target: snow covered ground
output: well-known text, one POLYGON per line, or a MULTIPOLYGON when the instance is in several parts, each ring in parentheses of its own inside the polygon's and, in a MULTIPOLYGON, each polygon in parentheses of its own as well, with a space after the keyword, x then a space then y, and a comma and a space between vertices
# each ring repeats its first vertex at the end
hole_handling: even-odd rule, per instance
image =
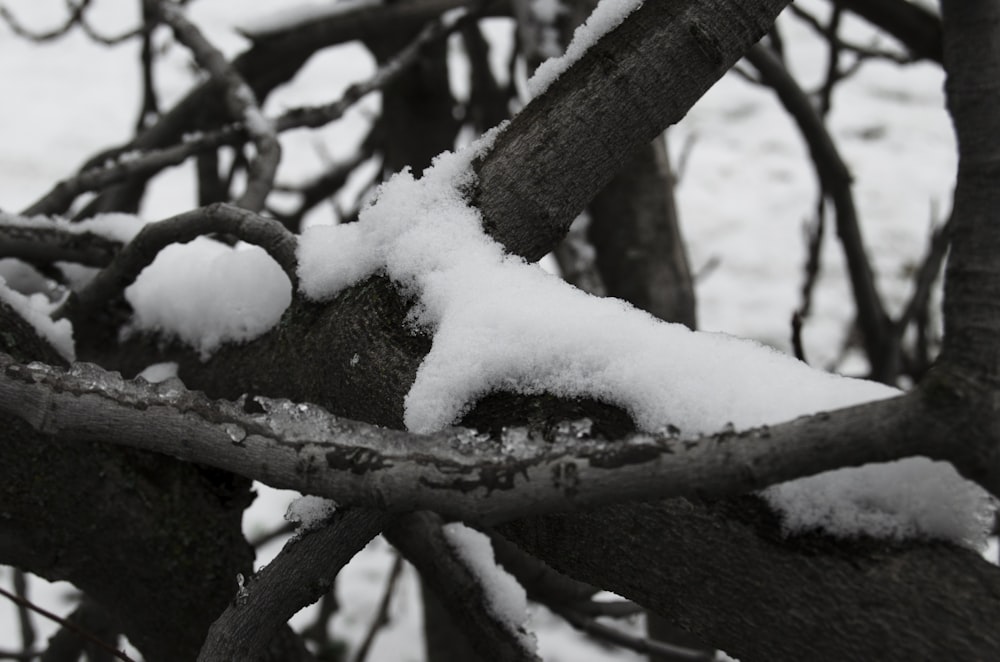
MULTIPOLYGON (((790 317, 798 305, 805 251, 802 228, 814 213, 817 186, 808 155, 790 119, 780 109, 772 93, 730 73, 668 134, 675 165, 684 162, 678 194, 681 219, 698 279, 699 324, 702 328, 749 337, 786 351, 790 346, 790 317)), ((909 294, 911 272, 924 250, 932 221, 942 222, 948 213, 955 166, 953 135, 943 106, 942 75, 937 66, 922 64, 903 67, 871 61, 837 91, 829 124, 855 177, 855 193, 864 236, 889 310, 896 313, 909 294)), ((30 45, 0 26, 0 75, 7 102, 0 105, 0 209, 17 212, 96 152, 128 139, 139 105, 138 45, 130 42, 111 49, 94 45, 77 32, 47 46, 30 45)), ((806 355, 815 366, 826 366, 839 357, 853 314, 842 260, 832 227, 828 227, 821 277, 804 335, 806 355)), ((335 623, 337 635, 356 645, 367 627, 393 556, 387 545, 378 539, 348 567, 337 585, 342 607, 335 623)), ((292 86, 268 99, 267 111, 336 98, 344 86, 371 73, 373 64, 363 49, 348 44, 315 57, 292 86)), ((321 149, 314 134, 299 132, 283 137, 287 153, 278 178, 289 182, 318 171, 326 154, 347 155, 358 140, 366 108, 378 107, 374 97, 322 134, 321 149)), ((376 641, 370 660, 419 659, 419 591, 409 570, 396 590, 391 623, 376 641)), ((247 44, 233 29, 234 24, 285 6, 278 0, 255 2, 252 10, 234 0, 200 0, 191 4, 191 16, 226 53, 236 53, 247 44)), ((533 616, 545 660, 631 660, 639 656, 593 647, 542 609, 533 616)), ((782 19, 790 61, 808 90, 820 84, 826 51, 799 21, 782 19)), ((142 213, 151 221, 193 206, 192 168, 180 166, 156 183, 142 213)), ((184 93, 194 79, 187 54, 177 47, 169 49, 159 69, 158 83, 165 108, 184 93)), ((293 495, 264 488, 245 519, 248 533, 260 533, 276 526, 293 495)), ((8 0, 5 4, 30 26, 42 30, 58 23, 63 3, 58 0, 8 0)), ((111 35, 131 28, 137 20, 135 4, 97 1, 92 23, 111 35)), ((72 587, 33 581, 31 597, 61 613, 67 612, 72 587)), ((12 607, 0 600, 0 649, 18 645, 12 607)), ((491 21, 491 37, 509 43, 510 27, 504 21, 491 21)), ((854 42, 869 43, 870 32, 847 19, 854 42)), ((264 563, 280 546, 265 546, 258 561, 264 563)), ((0 567, 0 583, 9 587, 10 570, 0 567)), ((849 359, 840 369, 857 372, 860 363, 849 359)), ((308 609, 294 621, 300 626, 312 620, 308 609)), ((39 621, 40 632, 52 632, 49 624, 39 621)), ((824 9, 823 1, 802 4, 824 9)))

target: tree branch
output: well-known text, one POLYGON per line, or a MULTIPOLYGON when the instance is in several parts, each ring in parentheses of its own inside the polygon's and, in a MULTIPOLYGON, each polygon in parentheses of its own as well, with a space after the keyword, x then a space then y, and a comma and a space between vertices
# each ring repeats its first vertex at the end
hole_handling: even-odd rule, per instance
POLYGON ((33 264, 46 264, 58 261, 73 262, 87 266, 100 267, 107 266, 121 249, 121 243, 91 232, 74 232, 69 229, 46 224, 6 223, 0 215, 0 256, 17 258, 33 264))
POLYGON ((526 647, 522 639, 510 631, 509 625, 501 622, 488 606, 488 593, 474 571, 452 549, 441 528, 443 521, 438 515, 428 512, 417 512, 402 517, 386 530, 386 537, 420 573, 421 577, 449 613, 457 626, 466 636, 469 646, 485 660, 500 662, 540 661, 537 655, 526 647))
POLYGON ((898 375, 900 361, 898 345, 892 332, 891 324, 875 286, 875 279, 863 243, 851 190, 851 176, 827 131, 819 114, 777 57, 761 45, 756 45, 747 52, 747 58, 759 72, 763 82, 773 89, 786 109, 796 122, 810 150, 821 187, 830 197, 836 209, 836 226, 848 267, 849 276, 867 356, 871 365, 873 379, 890 382, 898 375))
MULTIPOLYGON (((87 164, 81 172, 59 182, 49 191, 20 213, 25 216, 64 214, 76 198, 83 193, 100 190, 126 181, 147 178, 168 167, 180 164, 192 156, 225 146, 242 145, 248 135, 248 123, 238 115, 235 122, 212 131, 193 133, 174 145, 154 147, 144 151, 118 149, 116 156, 87 164)), ((383 88, 398 79, 416 64, 423 49, 428 45, 445 38, 473 18, 473 14, 466 13, 458 20, 453 16, 432 21, 401 51, 378 68, 374 75, 366 81, 350 85, 338 100, 317 106, 293 108, 272 119, 264 119, 278 133, 299 128, 319 128, 339 119, 355 104, 369 94, 383 88)))
POLYGON ((78 636, 83 638, 110 653, 115 657, 126 662, 135 662, 128 655, 105 642, 98 639, 72 622, 15 595, 0 587, 0 595, 12 601, 16 604, 31 610, 60 625, 65 629, 73 632, 78 636))
MULTIPOLYGON (((950 440, 951 422, 928 414, 920 392, 745 432, 723 432, 697 439, 681 439, 665 435, 634 435, 615 442, 579 437, 571 431, 556 433, 551 441, 529 436, 523 429, 508 430, 497 445, 481 441, 473 432, 453 429, 430 435, 410 434, 335 417, 316 406, 256 398, 264 413, 250 415, 234 403, 209 400, 199 393, 127 382, 94 366, 78 365, 68 373, 38 365, 24 366, 4 357, 0 412, 22 419, 40 431, 74 441, 105 440, 219 468, 278 487, 328 497, 341 503, 397 511, 425 509, 474 521, 496 522, 526 515, 650 498, 735 495, 830 469, 893 460, 914 455, 972 463, 969 457, 958 457, 950 440)), ((995 472, 978 466, 981 483, 998 494, 995 472)))
POLYGON ((266 650, 273 637, 297 611, 319 599, 329 589, 338 573, 389 521, 389 516, 383 513, 359 509, 336 511, 329 522, 299 533, 290 540, 274 560, 240 585, 232 603, 211 627, 198 659, 202 662, 258 659, 261 651, 266 650))
POLYGON ((683 116, 693 103, 767 32, 780 10, 788 3, 783 0, 681 0, 677 2, 646 2, 590 50, 515 118, 476 167, 480 179, 472 199, 482 212, 486 231, 512 252, 534 262, 551 250, 592 196, 612 178, 629 156, 683 116))
POLYGON ((157 12, 161 19, 171 27, 177 39, 190 49, 196 60, 225 91, 225 103, 228 111, 233 118, 242 122, 257 152, 250 162, 247 173, 248 179, 245 192, 236 202, 236 206, 256 212, 262 209, 272 188, 281 153, 275 127, 264 117, 254 93, 237 71, 215 47, 205 38, 197 27, 187 19, 180 7, 164 0, 146 0, 156 3, 157 12))
POLYGON ((942 62, 942 31, 940 19, 928 10, 914 3, 903 0, 831 0, 837 4, 857 14, 894 37, 907 48, 914 57, 942 62))

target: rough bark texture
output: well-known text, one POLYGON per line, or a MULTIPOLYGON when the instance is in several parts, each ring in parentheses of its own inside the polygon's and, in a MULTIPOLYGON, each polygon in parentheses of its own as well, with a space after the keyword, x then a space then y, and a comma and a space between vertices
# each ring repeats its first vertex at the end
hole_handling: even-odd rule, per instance
POLYGON ((718 503, 698 503, 684 500, 611 507, 590 513, 552 516, 501 526, 502 533, 561 571, 626 596, 659 613, 700 638, 742 660, 844 660, 987 659, 1000 648, 1000 637, 985 615, 1000 601, 996 571, 973 553, 936 544, 909 543, 902 547, 875 541, 843 542, 817 536, 784 539, 770 513, 750 496, 718 503))
POLYGON ((996 184, 1000 175, 1000 116, 995 107, 1000 94, 1000 4, 986 0, 963 0, 942 2, 945 24, 945 64, 948 75, 946 86, 948 106, 956 128, 960 154, 958 179, 954 198, 951 257, 948 261, 946 275, 944 359, 950 364, 987 381, 992 388, 1000 385, 1000 343, 996 341, 1000 318, 1000 265, 996 262, 1000 251, 1000 188, 996 184))
POLYGON ((96 443, 67 445, 35 431, 16 418, 5 417, 0 426, 4 460, 0 467, 0 559, 51 580, 68 580, 101 605, 149 660, 177 661, 195 659, 207 629, 236 590, 236 573, 251 573, 252 552, 239 530, 243 510, 251 500, 249 481, 224 472, 207 470, 157 454, 140 453, 96 443))
POLYGON ((574 70, 556 80, 548 91, 519 113, 478 168, 480 182, 475 200, 483 214, 486 230, 512 252, 533 260, 541 259, 564 235, 573 219, 639 147, 647 144, 666 127, 681 119, 693 103, 766 32, 779 10, 787 3, 778 0, 714 1, 700 2, 683 0, 675 2, 646 2, 608 38, 589 50, 574 70), (662 94, 664 79, 671 80, 670 94, 662 94), (579 150, 579 145, 592 145, 592 150, 579 150))

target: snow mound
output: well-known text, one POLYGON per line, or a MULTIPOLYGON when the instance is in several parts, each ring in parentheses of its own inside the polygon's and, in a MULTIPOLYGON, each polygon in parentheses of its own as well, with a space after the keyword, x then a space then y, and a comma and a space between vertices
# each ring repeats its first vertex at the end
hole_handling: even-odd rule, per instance
POLYGON ((291 284, 279 265, 262 249, 256 246, 239 246, 234 248, 204 237, 200 237, 186 244, 175 244, 164 248, 124 293, 134 312, 131 330, 151 330, 175 337, 196 349, 205 361, 225 342, 248 342, 264 333, 276 324, 291 301, 291 284))

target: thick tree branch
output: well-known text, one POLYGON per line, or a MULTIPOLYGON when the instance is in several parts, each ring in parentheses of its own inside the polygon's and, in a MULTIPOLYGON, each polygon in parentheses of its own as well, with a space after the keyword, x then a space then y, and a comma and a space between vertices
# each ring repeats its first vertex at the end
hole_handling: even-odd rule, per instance
POLYGON ((328 591, 338 573, 389 521, 389 516, 383 513, 356 509, 337 511, 330 521, 294 535, 274 560, 251 577, 243 579, 230 606, 211 627, 198 659, 203 662, 239 660, 256 661, 268 647, 272 639, 296 612, 314 602, 328 591))
MULTIPOLYGON (((104 440, 222 469, 272 485, 327 497, 343 503, 399 512, 419 508, 479 522, 496 522, 526 515, 649 498, 734 495, 826 470, 917 455, 971 462, 966 456, 956 457, 950 435, 954 424, 927 413, 923 395, 918 393, 744 432, 724 432, 694 440, 661 435, 634 435, 615 442, 580 437, 571 431, 556 433, 551 441, 533 437, 520 428, 507 431, 497 443, 489 443, 468 430, 453 429, 430 435, 417 435, 338 418, 315 406, 256 398, 254 406, 265 411, 250 415, 234 403, 209 400, 199 393, 128 382, 99 368, 80 364, 68 373, 37 365, 24 366, 4 357, 0 411, 67 441, 104 440)), ((997 494, 996 472, 980 468, 977 477, 997 494)))
POLYGON ((941 361, 960 370, 969 377, 986 382, 993 389, 1000 387, 1000 266, 995 258, 1000 254, 1000 227, 997 216, 1000 209, 1000 189, 996 185, 1000 172, 1000 116, 995 109, 1000 95, 1000 44, 996 38, 1000 17, 1000 4, 986 0, 944 1, 946 90, 949 110, 953 118, 958 140, 959 166, 951 224, 951 251, 947 265, 945 284, 945 334, 941 361))
POLYGON ((779 11, 788 3, 783 0, 681 0, 677 2, 646 2, 517 116, 477 167, 479 182, 474 198, 483 215, 485 230, 512 252, 535 261, 552 249, 590 198, 610 180, 630 155, 684 115, 693 103, 766 33, 779 11))

